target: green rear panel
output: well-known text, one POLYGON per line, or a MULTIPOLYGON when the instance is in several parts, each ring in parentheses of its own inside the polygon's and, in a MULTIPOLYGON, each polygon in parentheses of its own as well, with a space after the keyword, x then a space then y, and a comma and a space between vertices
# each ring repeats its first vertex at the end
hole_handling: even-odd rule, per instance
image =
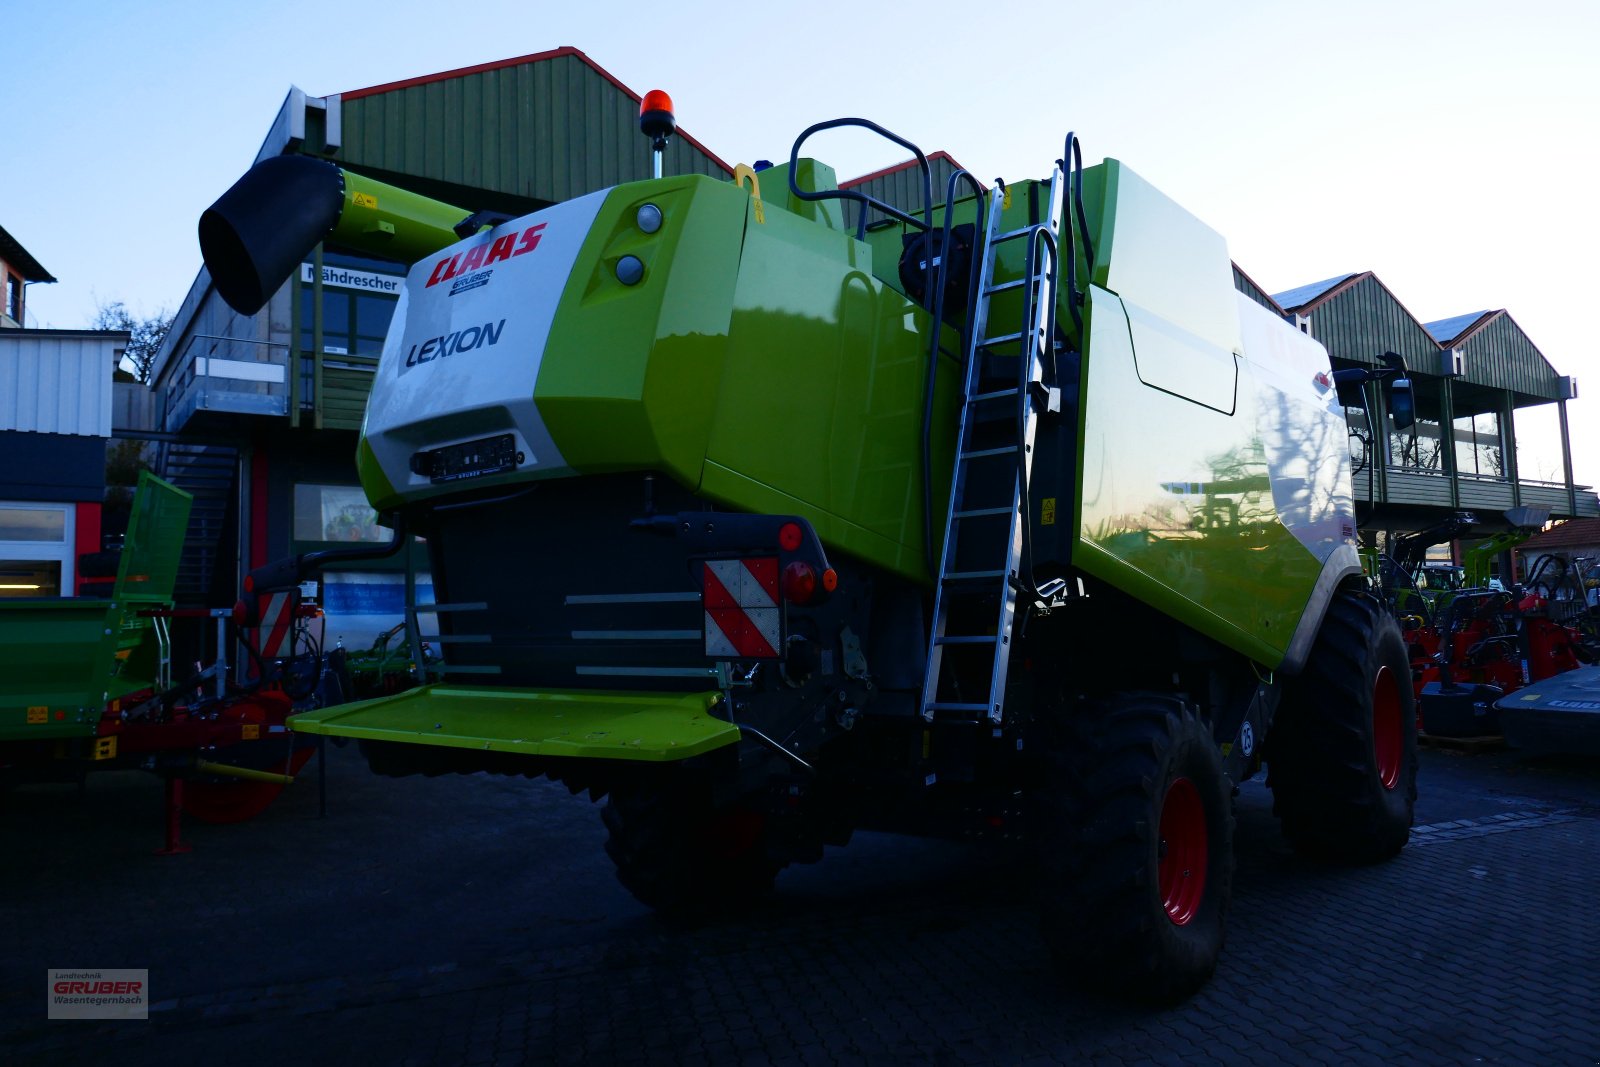
POLYGON ((0 600, 0 742, 92 736, 102 715, 107 695, 107 683, 115 659, 121 611, 117 604, 101 599, 0 600))
POLYGON ((152 620, 138 613, 170 605, 192 500, 191 495, 144 471, 135 495, 113 595, 110 599, 0 600, 0 741, 94 735, 107 700, 154 684, 158 654, 152 620))
MULTIPOLYGON (((849 235, 766 202, 758 219, 748 191, 703 177, 619 186, 602 207, 559 305, 535 391, 540 413, 563 456, 580 473, 659 469, 718 503, 752 512, 800 514, 810 520, 829 546, 915 578, 923 578, 919 455, 929 316, 872 274, 872 252, 849 235), (627 288, 613 278, 615 262, 627 253, 643 257, 647 271, 643 283, 627 288), (641 234, 632 221, 640 204, 658 204, 669 222, 653 239, 641 234)), ((935 437, 934 470, 949 470, 956 410, 954 362, 944 359, 936 402, 936 420, 950 430, 935 437)), ((935 500, 947 491, 936 478, 935 500)))
POLYGON ((190 494, 146 471, 141 473, 119 565, 116 588, 116 599, 153 604, 170 603, 181 558, 192 500, 190 494))
MULTIPOLYGON (((872 250, 848 235, 770 208, 763 223, 749 223, 734 304, 728 356, 707 446, 702 491, 711 498, 749 511, 803 514, 827 544, 909 577, 924 576, 920 455, 924 385, 927 373, 929 316, 873 275, 872 250)), ((934 471, 947 473, 951 466, 958 384, 955 360, 941 356, 935 407, 934 471)), ((946 499, 948 473, 935 479, 934 501, 946 499)))
POLYGON ((437 684, 382 698, 300 713, 289 718, 292 729, 300 732, 530 755, 659 762, 685 759, 737 742, 738 728, 707 713, 720 696, 717 692, 686 694, 465 687, 437 684))
POLYGON ((152 609, 170 608, 188 525, 192 495, 147 472, 141 472, 120 561, 113 599, 121 608, 118 625, 116 662, 105 687, 110 697, 118 697, 156 684, 159 655, 153 620, 138 613, 152 609))

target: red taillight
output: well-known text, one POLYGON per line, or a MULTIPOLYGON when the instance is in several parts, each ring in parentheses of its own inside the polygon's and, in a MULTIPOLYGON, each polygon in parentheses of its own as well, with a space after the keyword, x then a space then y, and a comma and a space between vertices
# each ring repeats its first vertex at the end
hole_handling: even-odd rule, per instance
MULTIPOLYGON (((232 609, 232 619, 236 626, 243 628, 254 624, 249 605, 244 599, 238 599, 232 609)), ((248 576, 245 581, 247 586, 251 584, 248 576)))
POLYGON ((797 551, 803 542, 803 531, 798 523, 789 522, 782 525, 779 531, 779 542, 782 549, 786 551, 797 551))
POLYGON ((825 592, 832 593, 837 588, 838 578, 836 571, 831 568, 826 568, 822 575, 822 587, 825 592))
POLYGON ((246 575, 243 581, 243 590, 247 593, 252 593, 254 590, 254 581, 252 575, 246 575))
POLYGON ((807 604, 815 598, 817 592, 818 580, 815 570, 810 564, 799 560, 789 563, 784 570, 782 580, 783 595, 787 601, 799 604, 807 604))

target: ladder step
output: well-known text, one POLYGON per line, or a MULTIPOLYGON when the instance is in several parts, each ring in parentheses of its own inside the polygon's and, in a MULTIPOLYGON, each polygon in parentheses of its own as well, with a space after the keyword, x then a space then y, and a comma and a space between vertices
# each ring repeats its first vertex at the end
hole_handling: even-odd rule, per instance
POLYGON ((1025 277, 997 284, 986 288, 984 292, 989 295, 1021 288, 1029 282, 1030 278, 1025 277))
POLYGON ((1016 509, 1012 507, 994 507, 992 508, 973 509, 954 512, 954 517, 958 519, 964 519, 991 516, 1004 516, 1014 514, 1016 509))
POLYGON ((968 399, 968 406, 991 400, 1016 397, 1020 390, 1015 387, 977 394, 968 399))
POLYGON ((943 578, 948 581, 985 580, 997 579, 1008 577, 1009 572, 1005 570, 949 572, 943 578))
POLYGON ((946 635, 936 638, 936 643, 942 645, 975 645, 980 644, 993 645, 998 639, 992 635, 946 635))
POLYGON ((1009 231, 1005 231, 998 234, 991 240, 991 245, 1007 242, 1027 236, 1037 229, 1042 229, 1040 225, 1033 224, 1009 231))
POLYGON ((1024 336, 1024 332, 1015 332, 984 338, 980 343, 980 347, 984 347, 1012 343, 1021 340, 1024 336))
POLYGON ((924 705, 924 711, 951 711, 974 712, 987 712, 990 707, 986 704, 937 702, 924 705))
POLYGON ((964 452, 959 455, 962 460, 1004 455, 1015 455, 1018 451, 1015 445, 1009 445, 1001 447, 964 452))

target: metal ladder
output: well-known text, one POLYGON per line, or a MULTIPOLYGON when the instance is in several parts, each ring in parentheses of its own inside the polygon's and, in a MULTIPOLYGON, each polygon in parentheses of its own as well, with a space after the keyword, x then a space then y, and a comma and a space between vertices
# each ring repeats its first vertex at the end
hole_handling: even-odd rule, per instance
POLYGON ((999 228, 1008 195, 1000 185, 990 191, 985 234, 979 248, 979 270, 963 355, 966 371, 960 422, 921 703, 921 716, 931 723, 942 713, 979 716, 1000 724, 1018 593, 1022 589, 1023 523, 1021 508, 1032 466, 1035 433, 1041 413, 1059 410, 1060 390, 1044 380, 1046 361, 1053 354, 1058 265, 1056 234, 1060 232, 1064 184, 1062 166, 1056 166, 1048 184, 1048 206, 1042 221, 1003 233, 999 228), (1023 292, 1023 318, 1018 331, 989 335, 989 308, 994 295, 1015 290, 1023 292), (994 282, 999 249, 1014 241, 1026 242, 1027 256, 1023 276, 1009 281, 994 282), (955 693, 953 672, 945 677, 946 652, 959 648, 966 677, 981 679, 983 659, 987 658, 987 691, 955 693), (1020 361, 1015 380, 997 388, 990 366, 1009 357, 1020 361), (1015 358, 1003 354, 1009 347, 1018 350, 1015 358))

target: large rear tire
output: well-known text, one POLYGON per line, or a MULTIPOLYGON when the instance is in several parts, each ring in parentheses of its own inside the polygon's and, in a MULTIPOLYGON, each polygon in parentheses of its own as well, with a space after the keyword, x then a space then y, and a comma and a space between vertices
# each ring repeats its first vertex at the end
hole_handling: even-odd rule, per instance
POLYGON ((618 879, 637 900, 671 921, 694 923, 709 919, 714 911, 738 911, 770 893, 780 864, 770 857, 766 841, 766 818, 761 812, 747 807, 714 807, 708 788, 698 784, 682 784, 671 788, 613 790, 601 814, 609 835, 605 848, 615 866, 618 879))
POLYGON ((1396 624, 1369 596, 1341 593, 1330 606, 1305 671, 1289 688, 1272 730, 1266 754, 1275 810, 1286 838, 1298 853, 1314 858, 1352 864, 1369 864, 1393 857, 1406 845, 1413 819, 1417 768, 1416 712, 1407 648, 1396 624))
POLYGON ((1079 744, 1058 753, 1052 770, 1040 787, 1044 886, 1042 919, 1045 939, 1065 977, 1084 987, 1151 1003, 1170 1004, 1190 996, 1208 981, 1221 955, 1232 888, 1234 822, 1230 789, 1217 744, 1208 728, 1182 700, 1162 695, 1136 694, 1117 698, 1077 729, 1079 744))

